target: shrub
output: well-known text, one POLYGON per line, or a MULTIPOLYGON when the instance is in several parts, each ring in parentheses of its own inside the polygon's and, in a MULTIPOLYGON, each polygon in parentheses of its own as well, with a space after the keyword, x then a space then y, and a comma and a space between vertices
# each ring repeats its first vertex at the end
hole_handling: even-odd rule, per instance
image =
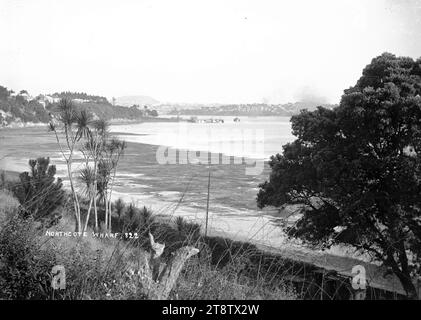
POLYGON ((120 198, 119 199, 115 201, 114 206, 116 212, 118 217, 120 223, 121 218, 124 214, 126 206, 125 202, 120 198))
POLYGON ((152 211, 144 206, 142 209, 138 209, 134 204, 130 204, 127 209, 125 215, 125 221, 124 232, 138 233, 139 237, 148 237, 148 233, 152 230, 155 220, 152 211))
MULTIPOLYGON (((6 172, 2 171, 0 173, 0 188, 3 189, 6 187, 6 178, 5 173, 6 172)), ((1 113, 0 115, 0 122, 1 120, 1 113)))
POLYGON ((122 294, 124 285, 122 281, 127 262, 128 262, 118 244, 106 243, 105 246, 111 247, 111 252, 100 247, 101 241, 91 239, 97 248, 92 248, 88 240, 81 238, 44 238, 41 231, 37 229, 32 217, 24 219, 16 214, 0 231, 0 299, 73 299, 77 300, 84 299, 106 299, 112 290, 122 294), (64 265, 66 274, 66 288, 62 290, 52 290, 51 285, 51 276, 52 268, 57 265, 64 265))
POLYGON ((1 191, 0 192, 0 228, 3 223, 4 223, 15 214, 18 212, 19 207, 19 203, 17 199, 13 197, 13 195, 7 190, 3 190, 1 191))
POLYGON ((226 238, 220 237, 207 237, 203 240, 209 248, 212 253, 212 264, 217 265, 222 267, 229 263, 234 257, 241 256, 251 256, 251 254, 258 251, 257 247, 252 244, 238 241, 234 241, 226 238))
POLYGON ((183 217, 179 216, 180 217, 177 217, 175 222, 176 228, 180 235, 186 237, 184 238, 198 239, 200 236, 201 227, 200 224, 195 223, 191 222, 187 222, 183 217))
POLYGON ((36 160, 29 160, 30 172, 24 172, 19 175, 20 182, 13 187, 14 194, 21 204, 23 212, 27 215, 31 215, 36 220, 44 221, 51 219, 51 214, 63 203, 64 193, 62 189, 62 183, 61 179, 55 179, 56 167, 49 164, 50 162, 49 158, 39 158, 36 160))
MULTIPOLYGON (((16 215, 9 219, 0 232, 0 299, 146 299, 144 285, 141 275, 137 271, 150 250, 148 232, 153 233, 157 241, 166 244, 162 262, 166 261, 176 249, 189 244, 200 249, 200 254, 188 260, 170 297, 176 299, 295 299, 296 293, 282 281, 282 276, 273 276, 279 271, 259 272, 271 269, 272 263, 259 263, 254 256, 253 246, 220 238, 202 238, 199 225, 178 218, 175 224, 159 223, 147 208, 138 209, 132 206, 133 215, 132 219, 136 227, 130 230, 140 232, 140 238, 135 241, 118 241, 114 239, 78 238, 70 237, 48 238, 37 228, 32 216, 26 218, 16 215), (52 290, 51 285, 51 272, 54 265, 64 265, 66 273, 66 288, 62 290, 52 290), (207 254, 210 259, 203 259, 207 254)), ((58 225, 54 227, 56 231, 68 231, 72 224, 71 216, 64 214, 58 225)))
POLYGON ((50 273, 52 268, 55 264, 54 252, 43 251, 39 243, 34 241, 34 237, 37 232, 34 227, 32 218, 28 219, 23 219, 16 214, 1 230, 0 233, 0 288, 1 286, 0 299, 44 299, 51 296, 50 280, 50 273))

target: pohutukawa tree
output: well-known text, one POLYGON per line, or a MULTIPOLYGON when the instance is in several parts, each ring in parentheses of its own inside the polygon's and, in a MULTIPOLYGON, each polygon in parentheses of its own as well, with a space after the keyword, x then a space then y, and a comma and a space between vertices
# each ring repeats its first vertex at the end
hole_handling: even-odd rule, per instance
POLYGON ((339 106, 331 110, 320 107, 314 112, 303 111, 291 119, 293 132, 297 139, 293 142, 283 146, 283 153, 272 157, 270 162, 271 172, 269 180, 261 184, 257 199, 258 207, 301 204, 303 216, 294 226, 287 228, 288 234, 310 244, 326 248, 336 244, 347 244, 371 254, 374 260, 383 262, 399 279, 409 298, 417 298, 417 291, 413 281, 420 276, 421 248, 421 59, 415 60, 386 53, 374 59, 364 70, 356 85, 345 91, 339 106))

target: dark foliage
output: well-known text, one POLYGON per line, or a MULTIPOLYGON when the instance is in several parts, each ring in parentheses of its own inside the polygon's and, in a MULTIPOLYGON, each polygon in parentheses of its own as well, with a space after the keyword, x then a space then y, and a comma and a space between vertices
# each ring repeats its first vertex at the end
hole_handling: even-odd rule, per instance
POLYGON ((86 93, 82 92, 74 92, 66 91, 68 92, 55 93, 51 96, 62 99, 64 98, 69 99, 77 99, 100 103, 110 104, 108 100, 104 97, 95 95, 90 95, 86 93))
POLYGON ((63 203, 64 196, 64 192, 62 188, 62 182, 60 178, 55 179, 56 167, 50 164, 49 158, 39 158, 36 160, 29 160, 30 172, 24 172, 19 175, 20 182, 13 186, 12 191, 21 204, 22 210, 26 216, 30 215, 36 220, 51 223, 51 219, 54 219, 55 210, 63 203))
POLYGON ((42 250, 38 243, 34 240, 33 236, 36 232, 33 225, 32 219, 25 219, 15 216, 9 223, 0 230, 0 299, 47 299, 51 294, 51 268, 56 264, 54 253, 42 250))
POLYGON ((86 243, 80 242, 70 248, 65 248, 49 243, 52 238, 46 240, 42 236, 42 232, 38 230, 32 218, 24 219, 16 214, 0 231, 0 299, 15 300, 58 300, 105 299, 108 289, 114 284, 116 279, 121 279, 122 273, 125 269, 121 255, 116 248, 111 258, 106 258, 101 250, 93 251, 86 243), (52 268, 57 265, 64 265, 66 278, 66 288, 62 290, 53 290, 51 285, 52 277, 52 268))
POLYGON ((26 99, 19 95, 17 96, 11 96, 9 91, 5 88, 0 86, 0 109, 6 113, 2 116, 0 113, 0 125, 7 125, 15 121, 19 118, 22 122, 27 123, 27 122, 40 123, 40 122, 44 123, 48 122, 49 118, 48 112, 38 101, 34 100, 27 101, 26 99))
POLYGON ((345 91, 339 107, 329 110, 321 107, 313 112, 304 111, 291 119, 293 132, 297 139, 283 147, 283 153, 272 157, 270 163, 272 170, 269 181, 261 184, 257 199, 259 207, 289 204, 302 204, 303 216, 295 226, 287 230, 291 236, 300 238, 312 244, 327 247, 336 243, 345 243, 370 253, 376 260, 381 261, 393 271, 400 280, 409 297, 414 298, 417 294, 411 278, 420 274, 421 246, 421 98, 421 84, 420 59, 415 61, 410 58, 402 58, 386 53, 374 59, 364 70, 363 74, 355 86, 345 91))
POLYGON ((30 122, 35 123, 47 123, 51 120, 50 116, 56 114, 60 109, 62 101, 67 101, 73 103, 77 108, 86 112, 85 115, 90 114, 98 118, 109 120, 114 119, 121 119, 140 120, 145 117, 155 117, 159 115, 156 110, 140 110, 137 108, 130 108, 119 106, 114 106, 104 97, 82 93, 68 92, 54 93, 53 97, 62 99, 59 103, 46 102, 45 107, 40 103, 40 96, 32 100, 29 100, 21 94, 28 93, 24 90, 21 91, 22 93, 18 95, 12 95, 13 91, 7 89, 6 87, 0 86, 0 110, 5 113, 0 113, 0 127, 10 125, 15 122, 19 122, 26 123, 30 122))

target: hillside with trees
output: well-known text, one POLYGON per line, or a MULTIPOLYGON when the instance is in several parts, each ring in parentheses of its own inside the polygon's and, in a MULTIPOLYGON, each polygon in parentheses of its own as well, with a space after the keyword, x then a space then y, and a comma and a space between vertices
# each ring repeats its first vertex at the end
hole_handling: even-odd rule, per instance
POLYGON ((92 114, 95 119, 114 120, 112 119, 136 120, 140 120, 158 116, 158 111, 137 106, 127 107, 113 105, 104 97, 84 93, 68 92, 55 93, 51 95, 39 95, 33 98, 26 90, 22 90, 17 94, 4 86, 0 86, 0 127, 17 126, 48 123, 50 119, 50 114, 55 112, 61 99, 70 99, 78 107, 92 114))
MULTIPOLYGON (((97 119, 100 118, 106 120, 118 119, 133 120, 140 120, 144 119, 149 116, 142 110, 136 107, 130 107, 114 106, 110 103, 92 102, 85 102, 81 103, 75 102, 75 105, 93 114, 93 117, 97 119)), ((51 109, 56 111, 57 105, 52 105, 51 109)))
POLYGON ((14 91, 7 89, 6 87, 0 86, 0 127, 13 124, 30 123, 47 123, 49 119, 48 112, 37 100, 28 100, 26 90, 21 90, 16 96, 14 91))
POLYGON ((97 103, 110 104, 106 97, 104 97, 96 95, 90 95, 86 93, 82 92, 73 92, 68 91, 64 92, 58 93, 57 92, 51 95, 52 97, 61 99, 65 98, 74 100, 94 102, 97 103))

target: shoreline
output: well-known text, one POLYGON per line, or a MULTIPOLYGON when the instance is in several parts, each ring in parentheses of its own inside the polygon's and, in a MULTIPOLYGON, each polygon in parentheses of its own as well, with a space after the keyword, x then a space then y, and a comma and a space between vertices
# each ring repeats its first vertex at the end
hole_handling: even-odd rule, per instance
POLYGON ((0 130, 5 129, 15 129, 30 128, 34 128, 39 127, 46 126, 49 124, 40 122, 39 123, 27 122, 13 122, 10 124, 5 126, 3 125, 0 126, 0 130))
MULTIPOLYGON (((207 171, 203 165, 157 165, 155 157, 156 145, 134 142, 130 142, 128 152, 121 165, 118 185, 116 185, 114 196, 124 195, 126 199, 138 199, 139 204, 148 206, 158 204, 151 209, 157 214, 165 214, 170 218, 174 216, 182 216, 203 223, 205 196, 206 191, 207 171), (187 190, 189 180, 194 178, 192 190, 187 190), (178 200, 182 194, 182 201, 178 200), (140 173, 136 176, 134 172, 140 173), (173 172, 177 172, 176 177, 173 172)), ((350 256, 346 257, 326 252, 322 254, 310 249, 295 248, 294 246, 283 241, 278 226, 273 224, 280 218, 272 216, 273 221, 263 215, 255 208, 251 215, 251 209, 244 200, 245 190, 235 187, 242 186, 247 189, 250 195, 248 201, 253 203, 254 192, 250 185, 251 181, 254 185, 263 178, 258 177, 252 181, 244 176, 243 167, 239 165, 222 166, 216 166, 212 177, 210 217, 209 231, 212 236, 218 236, 243 242, 249 242, 281 255, 293 257, 305 262, 322 264, 325 257, 335 257, 339 261, 359 261, 350 256), (223 190, 231 190, 229 195, 225 197, 223 190), (224 203, 223 207, 219 207, 219 203, 224 203)), ((51 147, 43 146, 36 151, 51 156, 51 147)), ((13 153, 13 158, 26 157, 27 152, 33 149, 28 149, 24 153, 18 154, 13 153)), ((36 131, 42 134, 37 138, 44 142, 46 133, 36 131)), ((18 139, 16 143, 22 142, 22 135, 12 134, 18 139)), ((32 144, 34 135, 24 137, 32 144)), ((8 170, 17 174, 22 170, 8 170)), ((11 144, 16 149, 16 145, 12 140, 11 144)), ((28 159, 24 158, 25 164, 28 159)))
MULTIPOLYGON (((219 239, 224 243, 234 242, 238 245, 244 246, 253 245, 264 257, 276 257, 303 266, 307 265, 324 274, 328 278, 333 276, 333 279, 340 277, 344 279, 352 279, 354 275, 351 269, 356 265, 362 265, 366 270, 366 274, 368 282, 368 286, 372 288, 396 293, 402 295, 406 295, 397 277, 387 278, 382 277, 385 271, 384 267, 371 262, 364 261, 351 256, 342 256, 317 250, 312 250, 306 247, 291 246, 277 247, 266 245, 254 240, 236 236, 220 230, 210 229, 207 238, 216 240, 219 239)), ((45 235, 49 237, 78 237, 104 239, 118 238, 124 234, 118 232, 97 234, 93 232, 76 235, 73 230, 62 230, 58 231, 53 228, 47 229, 45 235)), ((172 227, 174 223, 173 218, 175 217, 154 213, 159 222, 172 227)), ((301 283, 300 277, 287 278, 292 282, 301 283)), ((9 171, 8 173, 17 174, 9 171)))
POLYGON ((165 123, 172 122, 186 122, 186 120, 179 118, 174 117, 168 118, 162 118, 158 116, 154 118, 150 117, 139 119, 130 119, 114 118, 109 120, 110 125, 117 125, 134 124, 138 124, 154 122, 161 122, 165 123))
MULTIPOLYGON (((374 263, 346 254, 336 254, 333 252, 314 250, 308 247, 291 242, 285 242, 281 245, 264 241, 264 239, 260 239, 223 229, 210 223, 208 237, 217 237, 239 242, 243 244, 251 244, 266 254, 271 254, 300 263, 307 264, 326 270, 326 272, 333 271, 345 277, 352 278, 352 268, 356 265, 363 265, 367 271, 367 276, 372 287, 385 290, 392 291, 403 294, 403 290, 396 279, 390 279, 382 278, 381 275, 384 269, 374 263)), ((197 217, 191 217, 174 213, 170 214, 152 209, 155 215, 164 223, 171 224, 175 217, 180 216, 191 222, 198 223, 203 226, 203 221, 197 217)), ((9 179, 11 178, 18 179, 19 171, 4 170, 9 179)), ((161 204, 165 204, 164 200, 161 204)))
MULTIPOLYGON (((108 120, 111 126, 112 125, 137 124, 153 122, 186 122, 187 120, 181 118, 173 117, 164 118, 158 117, 154 118, 148 117, 147 118, 137 119, 133 119, 115 118, 108 120)), ((5 129, 13 129, 30 128, 46 126, 49 124, 46 122, 28 122, 14 121, 7 125, 0 125, 0 130, 5 129)))

